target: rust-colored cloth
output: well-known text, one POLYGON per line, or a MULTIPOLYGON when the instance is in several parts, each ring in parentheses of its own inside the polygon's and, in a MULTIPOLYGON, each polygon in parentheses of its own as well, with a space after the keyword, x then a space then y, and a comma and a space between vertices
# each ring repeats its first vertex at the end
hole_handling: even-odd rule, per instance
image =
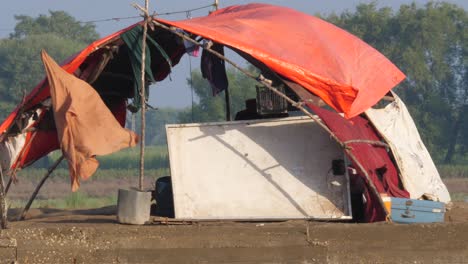
POLYGON ((96 170, 99 164, 95 157, 97 155, 104 155, 112 153, 124 148, 134 146, 137 144, 138 139, 135 133, 122 127, 106 106, 96 91, 87 83, 66 72, 44 51, 42 51, 42 58, 49 83, 55 121, 61 148, 68 162, 71 181, 72 191, 76 191, 79 187, 80 183, 80 178, 85 180, 91 176, 96 170))

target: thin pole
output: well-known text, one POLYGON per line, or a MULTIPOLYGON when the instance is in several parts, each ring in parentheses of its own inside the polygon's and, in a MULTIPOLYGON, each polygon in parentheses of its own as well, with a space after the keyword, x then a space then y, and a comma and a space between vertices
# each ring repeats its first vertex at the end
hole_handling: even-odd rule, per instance
POLYGON ((226 112, 226 121, 231 121, 231 113, 230 100, 230 96, 229 87, 226 87, 225 92, 225 96, 226 112))
MULTIPOLYGON (((225 103, 226 121, 231 121, 231 111, 230 98, 230 94, 229 87, 226 87, 225 91, 225 103)), ((213 5, 216 11, 219 7, 219 0, 215 0, 213 5)))
POLYGON ((302 104, 293 100, 286 95, 275 88, 271 85, 271 81, 264 78, 261 74, 258 78, 253 74, 239 66, 235 63, 224 56, 208 47, 206 47, 195 40, 187 36, 176 31, 174 27, 169 27, 165 25, 153 20, 153 22, 155 25, 170 31, 178 36, 191 42, 197 45, 210 52, 219 58, 224 60, 243 73, 249 77, 259 82, 268 88, 276 94, 283 98, 300 110, 308 116, 313 120, 322 128, 329 133, 332 138, 343 148, 351 159, 361 170, 367 180, 370 187, 372 191, 377 198, 389 221, 391 221, 390 215, 384 204, 379 192, 371 180, 369 175, 362 165, 357 159, 351 152, 349 147, 338 138, 320 119, 311 114, 308 110, 303 107, 302 104))
POLYGON ((5 193, 5 188, 3 174, 3 170, 0 165, 0 229, 6 229, 8 228, 7 213, 7 207, 5 193))
POLYGON ((61 157, 56 160, 48 170, 44 176, 36 187, 28 202, 22 212, 18 219, 19 220, 24 220, 26 215, 30 208, 32 204, 43 185, 52 173, 58 166, 64 158, 63 154, 61 157))
POLYGON ((11 175, 5 189, 5 195, 6 197, 8 193, 10 188, 13 181, 13 177, 11 175))
POLYGON ((142 48, 141 73, 141 85, 140 89, 141 103, 141 129, 140 152, 140 165, 139 186, 139 190, 143 191, 144 177, 144 167, 145 145, 145 136, 146 120, 145 116, 146 112, 146 96, 145 92, 146 88, 145 74, 146 58, 146 44, 148 21, 149 16, 148 13, 149 5, 149 1, 145 0, 145 4, 144 15, 145 22, 143 25, 142 48))

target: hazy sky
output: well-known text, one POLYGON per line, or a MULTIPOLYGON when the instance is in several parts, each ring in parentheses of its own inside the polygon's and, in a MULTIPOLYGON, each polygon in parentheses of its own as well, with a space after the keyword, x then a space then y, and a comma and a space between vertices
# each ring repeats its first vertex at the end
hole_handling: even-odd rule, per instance
MULTIPOLYGON (((36 16, 40 14, 47 14, 49 10, 63 10, 81 21, 91 21, 110 18, 138 16, 139 12, 130 5, 135 2, 143 5, 145 1, 111 0, 24 0, 8 1, 2 0, 2 6, 0 10, 0 38, 7 37, 15 25, 14 15, 24 14, 31 16, 36 16)), ((191 97, 186 81, 189 75, 189 60, 187 55, 183 57, 180 64, 175 67, 172 76, 172 82, 167 80, 158 84, 151 89, 150 103, 161 108, 167 106, 180 107, 190 105, 191 97)), ((255 2, 260 3, 267 3, 285 6, 296 9, 309 14, 321 13, 340 12, 344 10, 353 10, 357 4, 372 2, 368 0, 274 0, 267 1, 236 0, 220 0, 220 6, 225 7, 230 5, 243 4, 255 2)), ((211 4, 214 0, 200 0, 196 1, 180 0, 150 0, 150 9, 158 13, 162 13, 190 9, 211 4)), ((137 22, 139 18, 133 19, 123 19, 119 21, 100 22, 96 24, 98 33, 104 36, 137 22)), ((412 3, 410 0, 382 0, 378 2, 379 6, 389 6, 396 9, 402 4, 412 3)), ((448 0, 451 2, 468 9, 468 0, 448 0)), ((185 19, 187 14, 171 15, 163 18, 174 20, 185 19)), ((206 15, 209 9, 192 12, 192 17, 206 15)), ((192 68, 199 68, 199 59, 192 59, 192 68)), ((415 2, 422 5, 429 1, 417 0, 415 2)))

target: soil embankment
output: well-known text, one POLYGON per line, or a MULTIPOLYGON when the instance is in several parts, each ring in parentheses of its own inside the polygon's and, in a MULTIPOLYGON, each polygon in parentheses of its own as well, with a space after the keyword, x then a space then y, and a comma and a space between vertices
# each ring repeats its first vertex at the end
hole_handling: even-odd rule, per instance
MULTIPOLYGON (((115 221, 115 207, 109 207, 98 210, 82 210, 68 211, 48 209, 33 209, 28 216, 28 220, 10 223, 10 229, 2 231, 0 238, 0 263, 11 263, 15 260, 19 263, 468 263, 468 203, 457 202, 447 214, 445 223, 407 225, 383 223, 369 224, 329 223, 298 221, 267 223, 252 223, 210 222, 178 224, 174 223, 168 225, 155 223, 143 226, 118 225, 115 221)), ((19 212, 11 211, 12 217, 19 212)))

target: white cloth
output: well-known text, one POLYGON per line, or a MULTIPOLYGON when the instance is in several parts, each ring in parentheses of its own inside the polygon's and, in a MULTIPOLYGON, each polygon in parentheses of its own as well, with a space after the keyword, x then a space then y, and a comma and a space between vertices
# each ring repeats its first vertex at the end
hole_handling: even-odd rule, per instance
POLYGON ((413 120, 410 115, 405 105, 398 96, 394 93, 395 101, 388 105, 382 109, 370 109, 365 112, 367 116, 389 145, 395 158, 401 174, 400 177, 405 188, 410 194, 411 198, 417 199, 426 194, 430 197, 434 197, 439 201, 447 203, 451 200, 450 195, 445 185, 442 181, 435 165, 430 155, 422 141, 413 120))
POLYGON ((26 140, 26 133, 16 135, 15 137, 7 137, 4 141, 0 143, 0 151, 1 167, 4 174, 10 174, 11 168, 17 160, 25 144, 26 140))

